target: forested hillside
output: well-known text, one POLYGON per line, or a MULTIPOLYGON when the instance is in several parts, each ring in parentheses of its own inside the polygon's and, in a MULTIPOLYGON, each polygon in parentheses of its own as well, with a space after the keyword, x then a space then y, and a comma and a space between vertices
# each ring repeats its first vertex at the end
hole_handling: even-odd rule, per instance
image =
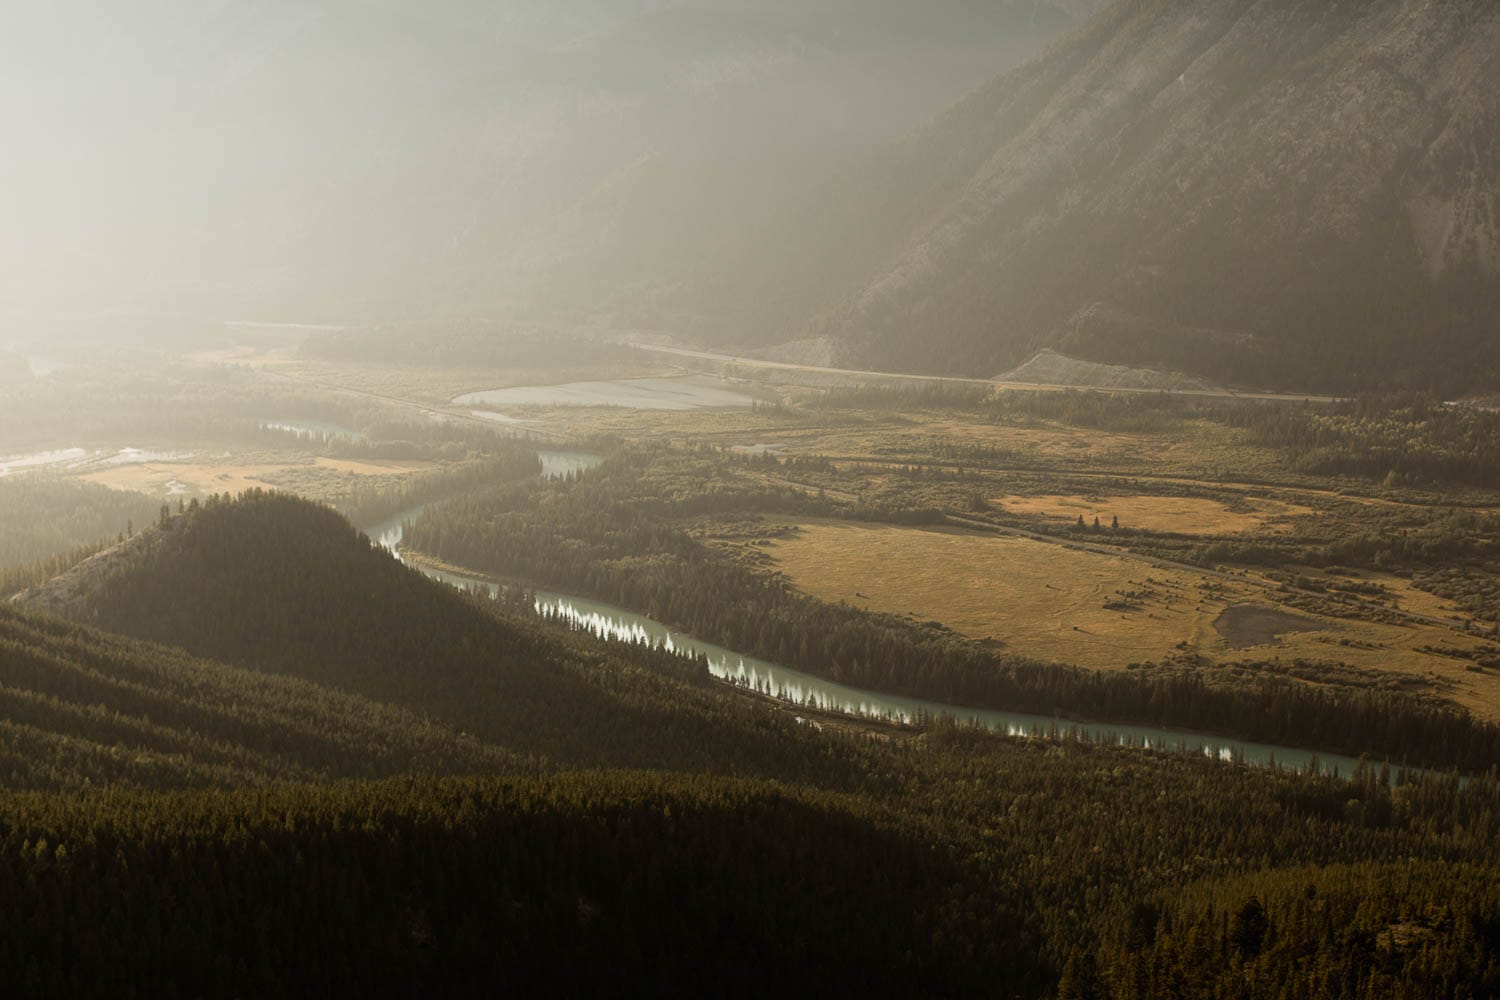
POLYGON ((895 829, 857 803, 747 783, 587 773, 542 781, 415 782, 279 788, 260 793, 56 798, 13 796, 0 803, 0 895, 8 900, 0 966, 11 988, 32 996, 381 995, 484 996, 505 989, 567 996, 619 991, 743 996, 769 989, 949 995, 977 990, 1004 996, 1033 995, 1043 975, 1026 901, 1003 896, 909 822, 895 829))
POLYGON ((139 493, 114 490, 87 482, 34 475, 0 476, 0 571, 62 555, 80 546, 111 540, 128 531, 133 525, 144 526, 155 517, 160 504, 139 493))
POLYGON ((1276 984, 1296 983, 1294 994, 1368 998, 1482 996, 1496 968, 1494 838, 1500 802, 1493 779, 1392 785, 1393 776, 1367 771, 1350 783, 1250 771, 1205 761, 1067 745, 1029 745, 938 726, 919 747, 867 745, 865 791, 856 796, 710 778, 578 772, 541 780, 412 780, 180 794, 7 795, 0 803, 0 875, 13 917, 0 957, 8 981, 80 995, 118 995, 120 976, 149 992, 223 993, 226 980, 272 991, 323 992, 379 984, 471 994, 539 977, 564 994, 618 981, 687 983, 705 992, 733 994, 791 982, 925 995, 1137 997, 1171 995, 1277 996, 1276 984))
POLYGON ((290 677, 274 676, 192 657, 181 650, 119 638, 68 623, 0 606, 0 786, 9 789, 76 789, 91 786, 159 788, 254 785, 270 781, 381 777, 402 773, 474 773, 533 768, 531 763, 406 710, 290 677))
POLYGON ((534 754, 558 764, 636 766, 817 774, 832 766, 819 744, 787 718, 766 718, 711 681, 700 664, 662 653, 571 639, 483 605, 398 563, 328 508, 284 495, 254 491, 233 500, 220 498, 158 524, 120 548, 20 597, 23 605, 266 674, 295 678, 409 709, 523 755, 534 754))
POLYGON ((197 994, 224 980, 295 992, 395 983, 469 993, 544 973, 562 991, 597 988, 601 976, 694 983, 709 993, 795 981, 945 995, 970 989, 1010 996, 1143 996, 1184 976, 1196 989, 1226 969, 1325 975, 1331 996, 1437 995, 1493 974, 1493 880, 1480 879, 1437 913, 1426 889, 1400 880, 1357 918, 1377 945, 1351 951, 1340 933, 1308 930, 1282 869, 1345 864, 1314 879, 1330 920, 1342 919, 1362 885, 1416 859, 1432 866, 1422 885, 1440 886, 1493 867, 1500 798, 1493 774, 1468 781, 1369 768, 1344 781, 1247 768, 1194 756, 996 737, 938 720, 919 731, 806 718, 702 679, 699 667, 667 655, 560 634, 428 582, 372 547, 328 509, 278 495, 219 500, 143 533, 96 582, 92 605, 111 626, 169 630, 193 649, 218 645, 237 668, 19 613, 3 617, 9 788, 66 788, 50 796, 8 794, 0 803, 0 872, 17 904, 0 971, 29 987, 113 994, 111 975, 197 994), (578 764, 667 766, 678 778, 571 772, 536 782, 402 778, 383 784, 247 787, 267 780, 390 773, 393 768, 502 772, 578 764), (419 633, 400 640, 388 625, 389 654, 357 633, 375 611, 419 633), (156 787, 215 785, 209 794, 143 795, 88 792, 101 783, 156 787), (1267 911, 1263 929, 1232 935, 1215 914, 1254 912, 1252 897, 1267 911), (284 675, 388 694, 389 708, 284 675), (365 575, 338 600, 317 596, 355 566, 365 575), (1381 948, 1386 931, 1424 947, 1381 948), (728 774, 756 775, 776 786, 724 782, 728 774), (522 761, 476 740, 534 756, 522 761))
POLYGON ((1390 864, 1304 868, 1213 881, 1191 887, 1163 908, 1146 904, 1134 912, 1125 946, 1098 959, 1077 952, 1065 963, 1058 997, 1122 996, 1218 996, 1255 1000, 1263 998, 1367 995, 1414 998, 1489 997, 1500 991, 1500 901, 1493 891, 1496 868, 1407 862, 1390 864))

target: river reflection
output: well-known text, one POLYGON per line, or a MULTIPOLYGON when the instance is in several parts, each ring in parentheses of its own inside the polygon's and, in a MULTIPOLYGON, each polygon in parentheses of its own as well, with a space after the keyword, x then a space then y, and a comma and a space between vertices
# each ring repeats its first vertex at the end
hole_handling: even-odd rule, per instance
MULTIPOLYGON (((1222 760, 1306 770, 1314 763, 1323 773, 1351 775, 1358 762, 1353 758, 1182 730, 1106 723, 1086 723, 1026 713, 969 708, 850 687, 721 647, 672 629, 646 616, 590 599, 544 590, 533 591, 535 611, 601 637, 646 644, 687 655, 702 656, 712 676, 800 706, 821 710, 907 723, 946 716, 1013 736, 1064 738, 1114 745, 1196 752, 1222 760)), ((599 456, 573 452, 539 452, 546 475, 565 475, 599 464, 599 456)), ((367 530, 372 539, 398 556, 405 524, 422 511, 417 507, 367 530)), ((419 567, 430 578, 464 589, 473 589, 494 596, 501 585, 477 576, 419 567)))

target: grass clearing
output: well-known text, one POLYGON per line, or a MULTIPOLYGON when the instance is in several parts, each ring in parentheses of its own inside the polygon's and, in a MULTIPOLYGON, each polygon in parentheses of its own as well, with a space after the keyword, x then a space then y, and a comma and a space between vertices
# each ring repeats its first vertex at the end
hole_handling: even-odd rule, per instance
POLYGON ((435 468, 435 463, 428 461, 404 461, 375 459, 369 460, 351 460, 319 457, 314 460, 315 467, 347 475, 364 476, 374 476, 405 475, 435 468))
POLYGON ((996 498, 992 501, 1012 513, 1038 515, 1072 523, 1081 515, 1090 525, 1096 517, 1107 527, 1118 516, 1121 527, 1194 535, 1221 535, 1246 533, 1272 526, 1278 530, 1286 530, 1286 525, 1273 523, 1288 517, 1315 513, 1312 509, 1272 500, 1247 498, 1236 505, 1243 509, 1236 510, 1219 501, 1205 498, 1139 495, 1131 496, 1086 496, 1077 494, 1039 496, 1013 496, 996 498))
POLYGON ((205 462, 146 463, 117 466, 84 474, 79 478, 115 489, 135 491, 160 498, 203 496, 215 493, 237 494, 252 489, 275 489, 318 500, 333 500, 346 493, 351 480, 377 476, 403 477, 432 468, 434 463, 415 461, 352 461, 320 457, 295 461, 205 462))
POLYGON ((1286 568, 1304 577, 1332 588, 1351 582, 1375 585, 1384 589, 1394 607, 1411 613, 1463 622, 1475 617, 1461 609, 1452 601, 1416 587, 1411 579, 1394 574, 1364 569, 1339 568, 1336 572, 1323 568, 1299 565, 1291 565, 1286 568))
POLYGON ((1490 720, 1500 721, 1500 670, 1478 670, 1462 653, 1494 645, 1460 630, 1435 624, 1394 624, 1321 616, 1277 604, 1274 593, 1251 576, 1231 583, 1189 570, 1163 569, 1131 557, 1097 553, 1031 539, 948 528, 912 527, 838 521, 803 521, 796 532, 761 547, 795 586, 815 597, 924 621, 937 621, 972 639, 994 641, 1016 654, 1100 669, 1121 669, 1133 662, 1160 661, 1185 648, 1222 663, 1244 660, 1338 662, 1377 678, 1401 676, 1490 720), (1247 604, 1274 609, 1296 628, 1266 627, 1253 637, 1240 633, 1241 648, 1233 648, 1215 624, 1228 607, 1247 604))
POLYGON ((774 541, 768 551, 796 586, 815 596, 878 611, 938 621, 971 638, 997 641, 1018 654, 1100 668, 1124 668, 1128 663, 1165 657, 1180 641, 1204 647, 1218 640, 1211 624, 1227 604, 1222 598, 1206 599, 1197 588, 1202 579, 1188 573, 1156 569, 1135 560, 1075 550, 1035 540, 950 529, 913 528, 838 522, 805 523, 795 536, 774 541))

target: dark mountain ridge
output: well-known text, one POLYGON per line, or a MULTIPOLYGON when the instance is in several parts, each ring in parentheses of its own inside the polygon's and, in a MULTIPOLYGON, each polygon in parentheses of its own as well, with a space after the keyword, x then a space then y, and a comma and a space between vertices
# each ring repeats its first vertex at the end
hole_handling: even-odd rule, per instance
MULTIPOLYGON (((1500 378, 1500 210, 1500 8, 1483 0, 1397 0, 1315 5, 1289 0, 1123 0, 1073 32, 1044 56, 980 89, 895 151, 863 185, 861 202, 880 217, 880 245, 857 251, 870 267, 805 331, 839 338, 851 357, 884 368, 993 374, 1048 346, 1093 360, 1178 367, 1238 384, 1340 388, 1399 383, 1467 388, 1500 378)), ((810 240, 828 239, 843 222, 825 213, 810 240)))

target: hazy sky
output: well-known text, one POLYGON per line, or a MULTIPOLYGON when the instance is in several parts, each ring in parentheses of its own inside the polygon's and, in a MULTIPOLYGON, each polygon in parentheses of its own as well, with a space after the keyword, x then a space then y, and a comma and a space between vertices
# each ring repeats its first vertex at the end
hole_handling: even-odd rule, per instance
POLYGON ((166 280, 183 289, 236 269, 263 270, 275 262, 237 253, 236 247, 273 250, 295 239, 300 221, 286 212, 327 195, 332 150, 359 157, 382 125, 390 141, 399 136, 399 122, 376 110, 394 89, 420 94, 423 39, 367 16, 359 33, 334 22, 350 14, 329 5, 263 2, 63 2, 4 4, 0 16, 0 112, 7 133, 0 171, 0 270, 5 298, 12 309, 82 311, 131 303, 138 288, 166 280))
POLYGON ((452 78, 442 72, 502 56, 508 47, 550 42, 582 18, 555 18, 553 38, 536 28, 525 4, 443 3, 438 18, 429 5, 353 0, 317 3, 252 0, 133 0, 122 2, 49 1, 0 5, 0 116, 6 132, 0 176, 0 288, 7 310, 83 311, 132 303, 141 289, 165 281, 188 292, 232 274, 248 285, 275 280, 281 254, 299 260, 298 246, 370 177, 400 173, 403 149, 427 139, 411 109, 437 104, 452 78))
POLYGON ((543 206, 565 207, 665 144, 757 139, 786 143, 838 132, 849 143, 898 132, 1033 45, 990 29, 1000 8, 1029 27, 1038 0, 1007 5, 941 0, 938 7, 899 0, 698 0, 690 17, 667 0, 46 0, 0 3, 0 340, 28 340, 72 319, 143 309, 257 319, 324 320, 363 294, 391 286, 446 254, 503 255, 543 206))

